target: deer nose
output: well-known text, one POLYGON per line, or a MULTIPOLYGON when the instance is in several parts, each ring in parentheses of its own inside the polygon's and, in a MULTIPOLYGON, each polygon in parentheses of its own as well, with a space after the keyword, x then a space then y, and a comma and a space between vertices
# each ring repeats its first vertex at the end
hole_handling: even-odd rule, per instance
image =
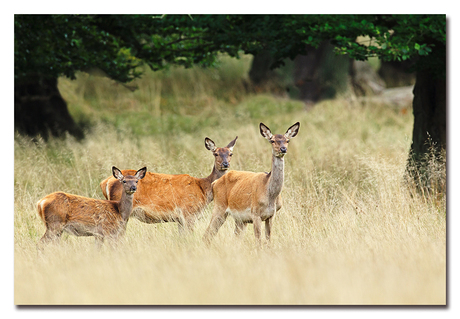
POLYGON ((223 162, 222 165, 224 168, 228 168, 230 166, 228 162, 223 162))
POLYGON ((280 147, 280 151, 283 153, 286 153, 287 152, 287 148, 283 146, 284 147, 280 147))
POLYGON ((131 186, 130 189, 131 192, 135 192, 137 189, 137 187, 135 186, 131 186))

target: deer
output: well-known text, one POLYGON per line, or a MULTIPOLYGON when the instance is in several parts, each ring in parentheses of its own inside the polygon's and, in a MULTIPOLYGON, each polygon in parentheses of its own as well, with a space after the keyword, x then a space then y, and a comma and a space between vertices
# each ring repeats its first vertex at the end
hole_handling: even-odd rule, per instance
POLYGON ((122 187, 123 191, 119 200, 111 200, 95 199, 66 193, 61 191, 52 193, 39 200, 37 204, 38 215, 46 225, 46 232, 40 240, 37 248, 42 249, 47 243, 59 241, 61 235, 64 231, 76 236, 95 236, 96 246, 101 247, 106 237, 114 242, 124 235, 129 217, 132 212, 133 206, 133 197, 138 188, 138 182, 144 178, 147 170, 146 167, 140 169, 132 175, 125 175, 117 168, 113 165, 112 170, 113 177, 117 179, 122 187))
POLYGON ((298 122, 287 129, 286 134, 277 134, 273 135, 268 127, 264 124, 260 123, 259 127, 261 135, 271 143, 272 147, 272 165, 270 173, 262 172, 257 173, 245 171, 231 171, 212 184, 212 188, 214 201, 214 206, 209 226, 206 230, 202 240, 209 244, 225 221, 229 214, 235 219, 235 234, 239 237, 244 231, 248 223, 252 223, 256 240, 260 246, 261 240, 261 228, 262 222, 265 222, 265 232, 266 240, 270 243, 270 238, 272 225, 275 214, 282 206, 281 192, 284 180, 284 157, 287 153, 289 140, 296 136, 300 127, 300 123, 298 122))
MULTIPOLYGON (((204 178, 193 177, 187 174, 167 174, 148 172, 143 180, 139 182, 139 190, 134 196, 134 208, 131 216, 142 222, 150 224, 166 222, 178 222, 179 232, 183 233, 185 231, 192 232, 196 220, 201 214, 204 209, 213 199, 211 184, 223 176, 229 170, 234 146, 238 136, 225 147, 216 147, 216 144, 208 137, 205 138, 205 148, 212 152, 215 158, 213 167, 210 175, 204 178)), ((105 198, 115 200, 121 196, 122 190, 120 182, 116 179, 112 177, 108 177, 99 184, 105 198)), ((128 175, 133 174, 134 170, 125 170, 121 173, 128 175)))

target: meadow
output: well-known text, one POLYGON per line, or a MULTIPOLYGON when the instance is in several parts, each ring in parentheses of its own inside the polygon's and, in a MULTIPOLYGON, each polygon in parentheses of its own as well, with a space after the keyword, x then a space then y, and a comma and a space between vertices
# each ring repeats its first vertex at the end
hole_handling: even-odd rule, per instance
POLYGON ((138 86, 136 91, 97 75, 80 74, 76 80, 60 79, 59 87, 72 115, 86 130, 86 137, 81 143, 71 138, 33 141, 29 138, 16 135, 14 140, 14 300, 17 305, 366 305, 446 305, 446 197, 419 194, 403 180, 411 140, 413 116, 389 105, 361 102, 348 96, 322 101, 307 111, 303 103, 286 96, 246 92, 243 85, 250 63, 249 56, 238 60, 223 58, 217 69, 194 68, 189 70, 177 68, 155 73, 150 72, 130 85, 138 86), (105 244, 99 252, 95 247, 94 238, 76 237, 64 234, 60 244, 50 246, 42 253, 37 253, 36 244, 46 229, 37 214, 36 204, 39 199, 57 190, 94 198, 104 198, 98 184, 111 174, 112 164, 121 169, 138 169, 146 165, 149 171, 205 177, 212 171, 213 155, 204 147, 204 138, 209 137, 221 148, 238 135, 231 164, 232 170, 269 171, 271 166, 271 146, 259 133, 258 124, 263 121, 274 133, 282 133, 298 120, 301 124, 298 136, 292 139, 285 160, 285 182, 282 194, 284 205, 275 217, 270 245, 257 246, 251 224, 240 240, 233 235, 234 221, 229 217, 211 244, 206 246, 201 239, 210 219, 213 203, 208 206, 196 224, 194 233, 179 234, 176 223, 144 224, 134 219, 129 220, 125 237, 116 249, 105 244))

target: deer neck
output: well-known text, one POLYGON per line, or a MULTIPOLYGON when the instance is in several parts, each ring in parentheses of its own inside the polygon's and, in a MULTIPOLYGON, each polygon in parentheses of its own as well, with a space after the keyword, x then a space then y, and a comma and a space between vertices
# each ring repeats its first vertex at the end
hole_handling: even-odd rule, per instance
POLYGON ((133 200, 134 194, 127 194, 124 190, 118 206, 119 208, 119 212, 121 215, 123 220, 126 221, 128 220, 132 211, 133 207, 133 200))
POLYGON ((278 197, 281 192, 283 186, 284 180, 284 157, 277 157, 274 155, 272 155, 272 168, 269 176, 268 187, 268 194, 269 200, 274 200, 278 197))
POLYGON ((221 177, 226 173, 226 170, 222 171, 223 170, 217 170, 215 166, 213 166, 213 169, 211 173, 207 178, 208 182, 209 180, 209 184, 210 184, 221 177))
POLYGON ((207 201, 207 203, 211 202, 213 198, 212 193, 212 188, 211 184, 218 179, 224 175, 227 171, 225 169, 224 171, 216 169, 216 168, 214 165, 211 174, 207 177, 202 179, 204 183, 202 185, 203 191, 205 192, 205 196, 207 201))

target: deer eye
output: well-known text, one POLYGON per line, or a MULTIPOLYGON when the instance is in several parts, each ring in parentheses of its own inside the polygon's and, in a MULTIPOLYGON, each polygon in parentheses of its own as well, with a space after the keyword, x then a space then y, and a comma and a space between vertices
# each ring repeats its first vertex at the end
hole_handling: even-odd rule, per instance
POLYGON ((124 180, 121 182, 126 183, 126 181, 124 180))
POLYGON ((233 154, 229 154, 229 156, 233 156, 233 154))
POLYGON ((276 142, 274 140, 270 140, 270 141, 272 144, 276 142))
POLYGON ((212 154, 216 157, 219 155, 216 153, 212 154))

